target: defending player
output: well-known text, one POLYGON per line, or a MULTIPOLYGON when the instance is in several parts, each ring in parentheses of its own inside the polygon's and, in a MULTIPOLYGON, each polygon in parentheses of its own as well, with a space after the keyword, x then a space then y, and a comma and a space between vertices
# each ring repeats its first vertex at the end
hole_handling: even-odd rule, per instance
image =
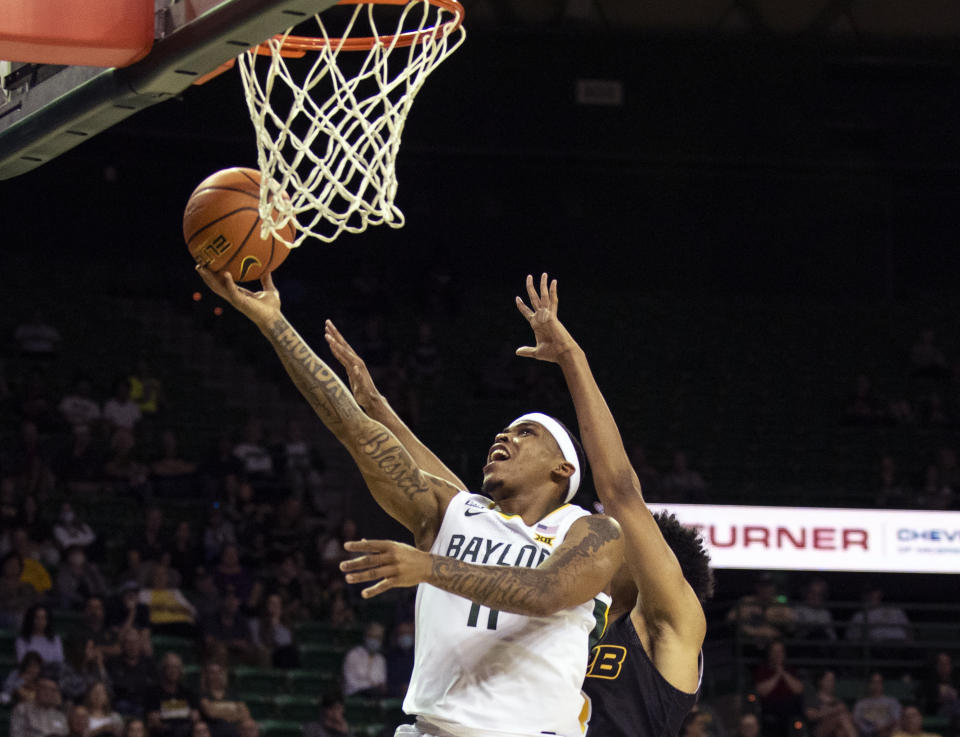
MULTIPOLYGON (((600 392, 582 350, 558 320, 556 280, 548 287, 544 274, 538 294, 528 276, 529 308, 518 298, 516 304, 535 332, 536 346, 519 348, 518 355, 559 363, 572 396, 597 490, 606 512, 619 521, 625 536, 625 564, 614 579, 612 622, 601 643, 593 651, 583 688, 589 699, 584 717, 591 735, 640 735, 644 737, 677 736, 682 720, 695 703, 700 680, 700 652, 707 627, 701 603, 713 592, 709 561, 698 536, 667 515, 652 515, 644 502, 638 478, 631 467, 614 420, 600 392)), ((429 556, 393 541, 363 541, 347 544, 349 550, 367 554, 341 565, 351 583, 382 579, 363 593, 366 598, 396 586, 407 586, 422 582, 442 586, 484 605, 486 592, 477 582, 486 573, 477 567, 437 555, 429 556)), ((555 605, 548 593, 556 581, 549 570, 520 571, 504 570, 498 584, 518 591, 515 612, 546 613, 555 605)))
MULTIPOLYGON (((363 412, 345 385, 308 347, 281 313, 279 295, 269 276, 261 280, 262 290, 255 293, 237 286, 227 273, 216 274, 197 268, 209 287, 254 322, 269 340, 295 384, 326 425, 351 454, 378 504, 413 533, 416 549, 486 564, 475 566, 493 575, 475 578, 484 588, 485 608, 438 588, 424 587, 418 592, 415 666, 403 709, 417 716, 417 726, 403 729, 429 735, 532 737, 547 734, 573 737, 580 733, 579 716, 583 702, 580 692, 591 636, 610 599, 603 591, 623 557, 622 535, 616 522, 567 503, 576 491, 582 466, 571 435, 553 419, 540 414, 521 417, 497 435, 484 468, 483 489, 492 499, 462 491, 462 487, 419 442, 406 448, 389 429, 363 412), (535 608, 538 592, 498 580, 512 566, 537 566, 556 575, 550 600, 560 605, 531 617, 507 612, 535 608), (602 602, 595 612, 594 596, 602 602)), ((327 340, 333 342, 332 325, 327 324, 327 340)))

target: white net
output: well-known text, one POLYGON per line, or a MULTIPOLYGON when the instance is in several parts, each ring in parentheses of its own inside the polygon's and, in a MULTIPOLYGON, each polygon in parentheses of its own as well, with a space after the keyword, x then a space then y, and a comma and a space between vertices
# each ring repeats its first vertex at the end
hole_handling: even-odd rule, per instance
POLYGON ((291 219, 297 221, 297 237, 289 245, 294 248, 311 236, 330 243, 343 232, 361 232, 371 225, 404 226, 404 215, 393 202, 397 192, 396 159, 406 118, 415 96, 431 72, 461 44, 466 34, 459 22, 463 11, 457 3, 413 0, 399 8, 363 2, 345 10, 344 26, 329 32, 319 14, 315 18, 318 28, 316 49, 305 59, 288 59, 281 55, 283 40, 270 39, 268 55, 249 50, 238 59, 250 114, 256 131, 261 182, 260 212, 263 232, 277 235, 291 219), (378 28, 378 16, 393 10, 389 31, 378 28), (365 39, 372 39, 371 48, 351 49, 365 44, 365 39))

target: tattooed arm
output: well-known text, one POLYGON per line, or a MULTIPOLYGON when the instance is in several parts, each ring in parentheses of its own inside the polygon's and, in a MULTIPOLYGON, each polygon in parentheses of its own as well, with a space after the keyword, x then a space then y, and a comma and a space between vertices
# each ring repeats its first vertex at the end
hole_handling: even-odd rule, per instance
POLYGON ((315 354, 281 313, 279 295, 268 274, 261 282, 262 290, 255 293, 234 284, 228 272, 214 273, 198 267, 198 271, 209 287, 255 323, 271 343, 291 379, 325 425, 350 452, 375 499, 385 511, 414 533, 417 546, 429 548, 438 529, 448 502, 458 491, 453 485, 422 470, 389 430, 363 412, 348 389, 324 361, 315 354))
POLYGON ((561 545, 537 568, 474 564, 417 550, 401 543, 385 540, 364 540, 345 543, 348 551, 365 553, 360 557, 341 563, 341 570, 348 572, 347 583, 381 580, 361 593, 366 599, 391 589, 426 583, 492 608, 532 616, 545 616, 590 600, 605 588, 622 561, 624 543, 617 521, 603 515, 590 515, 574 522, 561 545))

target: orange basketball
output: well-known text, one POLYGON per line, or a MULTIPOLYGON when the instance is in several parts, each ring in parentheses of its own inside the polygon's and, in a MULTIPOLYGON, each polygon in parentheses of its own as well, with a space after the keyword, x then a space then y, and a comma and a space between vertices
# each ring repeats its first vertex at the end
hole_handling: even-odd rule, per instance
MULTIPOLYGON (((188 200, 183 217, 183 234, 191 255, 197 263, 217 272, 227 269, 236 282, 256 280, 280 265, 289 254, 291 248, 271 234, 265 239, 260 237, 261 219, 259 215, 260 173, 254 169, 236 167, 216 172, 199 184, 188 200)), ((279 234, 290 243, 296 236, 295 225, 290 221, 279 234)))

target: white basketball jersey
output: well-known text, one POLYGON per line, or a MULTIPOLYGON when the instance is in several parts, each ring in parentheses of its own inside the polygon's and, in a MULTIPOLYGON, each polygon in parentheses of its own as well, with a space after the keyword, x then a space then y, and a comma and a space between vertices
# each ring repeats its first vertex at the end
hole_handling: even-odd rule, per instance
MULTIPOLYGON (((588 660, 591 635, 602 633, 610 600, 606 593, 584 604, 543 617, 529 617, 491 609, 423 583, 417 591, 415 665, 403 709, 455 736, 499 735, 575 737, 583 732, 579 719, 584 702, 581 690, 588 660)), ((573 522, 590 513, 575 505, 564 505, 530 527, 519 516, 501 514, 488 498, 462 491, 450 501, 431 552, 476 564, 536 567, 561 543, 573 522)))

